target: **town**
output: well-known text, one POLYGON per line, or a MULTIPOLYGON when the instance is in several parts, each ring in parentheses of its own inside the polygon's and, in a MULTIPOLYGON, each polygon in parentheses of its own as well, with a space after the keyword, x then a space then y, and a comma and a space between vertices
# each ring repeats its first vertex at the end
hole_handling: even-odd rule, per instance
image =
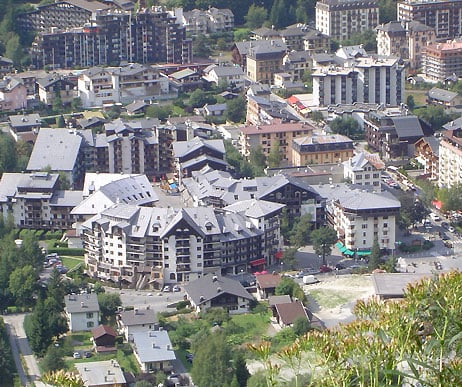
POLYGON ((0 386, 235 387, 282 386, 462 386, 459 339, 462 289, 462 29, 462 3, 457 0, 267 0, 261 1, 105 0, 0 1, 0 376, 0 386))

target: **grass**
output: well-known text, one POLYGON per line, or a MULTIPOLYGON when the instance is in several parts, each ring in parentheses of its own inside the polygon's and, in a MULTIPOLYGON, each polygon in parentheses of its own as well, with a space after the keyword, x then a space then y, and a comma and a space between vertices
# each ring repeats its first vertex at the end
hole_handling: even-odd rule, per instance
POLYGON ((70 270, 79 264, 83 264, 84 262, 84 258, 82 257, 76 257, 64 256, 60 256, 61 259, 64 266, 68 268, 70 270))
POLYGON ((327 308, 334 308, 349 302, 352 300, 352 295, 347 293, 344 291, 339 291, 328 289, 316 289, 310 291, 310 295, 316 300, 320 307, 327 308))
POLYGON ((416 106, 425 106, 426 104, 426 90, 406 90, 405 93, 405 98, 406 100, 409 95, 412 95, 416 106))
POLYGON ((228 342, 239 345, 247 342, 251 342, 266 335, 269 323, 270 323, 270 315, 269 311, 263 314, 259 313, 253 313, 237 315, 232 316, 231 321, 224 325, 225 330, 230 329, 231 331, 228 337, 228 342))

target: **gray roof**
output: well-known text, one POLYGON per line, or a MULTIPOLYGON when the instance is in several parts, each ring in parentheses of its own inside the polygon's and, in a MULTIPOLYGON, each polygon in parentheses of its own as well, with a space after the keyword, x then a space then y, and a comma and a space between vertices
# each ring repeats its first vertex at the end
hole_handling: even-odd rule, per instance
POLYGON ((416 116, 402 116, 398 117, 391 117, 395 127, 395 129, 399 138, 414 137, 423 137, 424 134, 419 120, 416 116))
POLYGON ((287 47, 286 43, 284 43, 282 39, 273 39, 271 40, 261 40, 253 41, 249 48, 247 56, 252 57, 260 55, 271 54, 281 54, 281 55, 287 51, 287 47))
POLYGON ((273 295, 268 297, 268 302, 269 306, 273 306, 279 304, 287 303, 291 303, 292 301, 291 296, 289 295, 273 295))
POLYGON ((441 101, 446 102, 450 102, 459 95, 458 94, 458 93, 434 87, 435 88, 433 88, 427 92, 428 97, 441 101))
POLYGON ((438 156, 439 154, 439 147, 440 139, 433 136, 427 136, 422 138, 422 140, 426 142, 430 147, 434 155, 438 156))
POLYGON ((79 135, 70 132, 66 129, 60 129, 42 128, 39 132, 27 166, 27 170, 41 170, 49 166, 52 171, 73 171, 79 152, 82 139, 79 135))
POLYGON ((185 292, 189 298, 193 301, 195 305, 200 305, 209 301, 225 293, 251 300, 253 299, 252 295, 246 290, 238 280, 233 279, 219 275, 214 275, 210 273, 196 280, 191 282, 184 286, 185 292))
POLYGON ((261 218, 282 210, 286 206, 283 204, 276 203, 263 200, 252 199, 250 200, 242 200, 230 205, 223 208, 224 211, 244 214, 246 216, 250 218, 261 218))
POLYGON ((225 149, 223 140, 219 139, 213 140, 205 140, 196 136, 193 140, 189 141, 179 141, 173 142, 173 148, 174 156, 178 158, 184 157, 193 152, 203 147, 207 147, 211 149, 215 150, 223 154, 225 153, 225 149))
POLYGON ((136 309, 129 311, 123 311, 119 312, 120 318, 124 326, 144 325, 148 324, 152 324, 157 321, 156 316, 154 310, 150 309, 136 309))
POLYGON ((117 385, 125 385, 126 381, 123 370, 115 359, 111 360, 93 362, 75 363, 75 366, 82 379, 85 383, 85 386, 102 386, 106 385, 110 386, 117 385))
POLYGON ((168 335, 167 331, 160 331, 138 332, 132 334, 134 345, 134 351, 137 353, 141 363, 168 361, 175 360, 176 358, 171 342, 168 335))
POLYGON ((460 128, 462 128, 462 117, 460 117, 443 125, 443 128, 447 130, 452 130, 460 128))
POLYGON ((244 74, 243 70, 238 66, 223 66, 211 65, 210 67, 203 71, 206 73, 211 71, 215 72, 218 77, 235 76, 243 76, 244 74))
POLYGON ((94 12, 98 10, 103 10, 108 9, 111 7, 110 6, 98 1, 76 0, 66 0, 61 2, 66 3, 68 3, 80 8, 93 12, 94 12))
POLYGON ((71 314, 72 313, 100 312, 99 304, 97 299, 97 295, 94 293, 90 293, 92 294, 88 294, 76 295, 74 294, 65 296, 65 306, 67 313, 71 314))
POLYGON ((39 114, 33 113, 32 114, 12 115, 8 117, 10 125, 13 128, 17 128, 25 126, 40 126, 41 124, 41 119, 39 114))
POLYGON ((135 112, 144 108, 148 106, 149 105, 145 102, 141 100, 137 100, 139 101, 134 101, 134 102, 126 106, 126 110, 129 112, 135 112))
POLYGON ((421 31, 425 31, 434 30, 434 28, 426 25, 416 20, 412 20, 414 21, 407 21, 407 29, 410 31, 415 31, 413 32, 421 31))
POLYGON ((385 165, 380 159, 378 155, 371 154, 362 152, 356 154, 349 160, 342 163, 345 165, 350 165, 351 170, 356 171, 363 171, 365 167, 368 163, 377 169, 384 169, 385 165))
POLYGON ((376 273, 372 275, 372 280, 374 287, 376 295, 387 297, 403 297, 405 289, 409 284, 417 282, 424 278, 432 277, 432 274, 400 273, 376 273))
POLYGON ((56 185, 59 175, 57 174, 49 174, 45 172, 39 172, 30 174, 22 173, 8 173, 4 172, 0 181, 0 201, 7 201, 8 198, 12 198, 17 194, 19 189, 22 192, 33 192, 37 193, 41 190, 43 192, 48 192, 51 196, 51 192, 56 185))
POLYGON ((387 23, 379 25, 376 29, 381 31, 395 33, 400 32, 405 33, 406 31, 404 27, 403 26, 401 21, 391 21, 387 23))
POLYGON ((74 207, 81 203, 82 199, 82 191, 59 190, 61 191, 55 191, 50 201, 50 206, 55 207, 74 207))

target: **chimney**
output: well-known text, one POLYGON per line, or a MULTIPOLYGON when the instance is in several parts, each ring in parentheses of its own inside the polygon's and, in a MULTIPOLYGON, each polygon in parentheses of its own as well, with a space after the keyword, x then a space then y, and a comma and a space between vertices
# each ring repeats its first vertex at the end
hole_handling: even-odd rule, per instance
POLYGON ((134 310, 134 314, 137 315, 138 313, 138 308, 135 308, 134 310))
POLYGON ((212 280, 213 282, 217 282, 218 278, 216 275, 213 275, 212 280))
POLYGON ((84 308, 85 306, 84 302, 82 301, 80 302, 81 308, 84 308))

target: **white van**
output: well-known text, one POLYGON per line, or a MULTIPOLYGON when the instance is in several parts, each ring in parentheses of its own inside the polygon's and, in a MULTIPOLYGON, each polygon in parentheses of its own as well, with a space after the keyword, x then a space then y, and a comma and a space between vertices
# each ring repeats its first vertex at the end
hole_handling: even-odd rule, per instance
POLYGON ((303 276, 303 284, 307 285, 309 284, 313 284, 319 282, 314 275, 307 275, 303 276))

